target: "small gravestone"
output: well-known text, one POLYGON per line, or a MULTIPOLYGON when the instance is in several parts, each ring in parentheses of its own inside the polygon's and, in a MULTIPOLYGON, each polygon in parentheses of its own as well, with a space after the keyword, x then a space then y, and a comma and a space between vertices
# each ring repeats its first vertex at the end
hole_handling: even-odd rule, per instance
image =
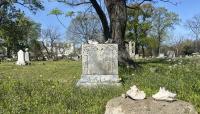
POLYGON ((28 53, 28 48, 26 48, 25 51, 25 61, 26 63, 30 63, 29 52, 28 53))
POLYGON ((73 55, 72 60, 77 61, 79 60, 79 56, 74 56, 73 55))
POLYGON ((77 86, 86 86, 105 85, 120 85, 119 81, 120 81, 119 77, 118 76, 118 45, 116 44, 83 44, 82 47, 82 72, 81 79, 78 81, 77 86))
POLYGON ((175 52, 173 51, 168 51, 167 53, 167 57, 172 59, 175 58, 175 52))
POLYGON ((164 53, 159 53, 159 56, 156 58, 165 58, 165 57, 164 53))
POLYGON ((134 58, 136 59, 140 59, 139 54, 135 54, 134 58))
POLYGON ((25 63, 24 52, 21 50, 19 50, 17 54, 18 55, 18 59, 16 63, 18 65, 27 65, 25 63))
POLYGON ((135 56, 135 42, 131 41, 129 41, 128 47, 128 51, 131 58, 135 56))

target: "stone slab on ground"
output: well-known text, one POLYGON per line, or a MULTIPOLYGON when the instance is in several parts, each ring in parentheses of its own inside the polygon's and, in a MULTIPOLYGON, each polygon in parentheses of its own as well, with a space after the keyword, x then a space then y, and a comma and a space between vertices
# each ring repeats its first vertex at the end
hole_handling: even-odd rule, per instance
POLYGON ((126 98, 119 97, 112 99, 107 103, 106 108, 105 114, 198 114, 192 105, 189 103, 179 100, 171 102, 161 101, 157 101, 152 98, 148 98, 143 100, 133 100, 129 98, 126 98))

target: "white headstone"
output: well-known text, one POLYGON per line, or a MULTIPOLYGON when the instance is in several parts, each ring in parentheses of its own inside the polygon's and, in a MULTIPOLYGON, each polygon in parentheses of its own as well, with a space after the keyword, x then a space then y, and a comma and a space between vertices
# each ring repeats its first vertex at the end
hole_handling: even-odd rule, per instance
POLYGON ((175 52, 173 51, 168 51, 167 53, 167 57, 172 59, 175 58, 175 52))
POLYGON ((83 44, 82 47, 82 73, 81 78, 77 84, 79 86, 84 86, 103 85, 120 85, 119 81, 120 81, 119 77, 118 76, 118 45, 116 44, 83 44))
POLYGON ((133 57, 136 59, 139 59, 139 57, 140 59, 139 54, 137 54, 133 57))
POLYGON ((18 59, 16 63, 18 65, 25 65, 24 52, 21 50, 19 50, 17 54, 18 55, 18 59))
POLYGON ((25 58, 25 62, 29 63, 30 61, 28 49, 26 47, 25 58))
POLYGON ((165 57, 164 53, 159 53, 159 56, 156 58, 165 58, 165 57))

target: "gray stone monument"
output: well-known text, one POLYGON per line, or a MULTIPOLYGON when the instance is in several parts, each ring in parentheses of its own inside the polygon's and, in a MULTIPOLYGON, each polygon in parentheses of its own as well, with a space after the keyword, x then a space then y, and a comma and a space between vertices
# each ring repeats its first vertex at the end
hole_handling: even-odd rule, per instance
POLYGON ((130 57, 134 57, 135 55, 135 42, 131 41, 129 41, 129 45, 128 50, 130 57))
POLYGON ((78 81, 77 86, 86 86, 105 85, 120 85, 119 81, 120 81, 118 74, 118 45, 116 44, 83 44, 82 47, 82 72, 81 79, 78 81))
POLYGON ((167 57, 173 59, 175 58, 175 51, 168 51, 167 53, 167 57))
POLYGON ((21 50, 19 50, 17 54, 18 55, 18 59, 16 63, 18 65, 27 65, 25 63, 24 52, 21 50))
POLYGON ((159 58, 164 59, 165 57, 164 53, 159 53, 158 57, 156 58, 159 58))
POLYGON ((25 51, 26 51, 25 54, 25 61, 26 63, 30 63, 29 52, 28 53, 28 48, 26 48, 25 51))
POLYGON ((134 57, 134 59, 140 59, 139 54, 136 54, 134 57))

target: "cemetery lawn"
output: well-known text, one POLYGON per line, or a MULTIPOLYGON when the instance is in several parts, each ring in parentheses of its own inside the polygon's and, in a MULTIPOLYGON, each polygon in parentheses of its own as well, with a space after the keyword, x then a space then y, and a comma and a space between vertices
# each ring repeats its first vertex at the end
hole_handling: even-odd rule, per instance
POLYGON ((148 97, 155 93, 159 90, 159 87, 165 87, 169 90, 173 92, 177 93, 177 98, 185 101, 190 102, 194 105, 198 112, 200 113, 200 58, 190 58, 186 59, 179 59, 175 61, 170 61, 157 59, 153 60, 141 60, 137 61, 140 66, 141 67, 135 70, 120 67, 119 74, 122 79, 122 87, 102 87, 86 89, 87 88, 79 88, 75 87, 76 82, 80 79, 81 71, 81 61, 54 61, 38 62, 34 62, 29 66, 17 66, 10 62, 0 63, 0 113, 53 113, 86 114, 104 114, 105 108, 107 101, 115 97, 119 96, 123 93, 128 90, 130 86, 135 85, 142 90, 144 90, 148 97))

